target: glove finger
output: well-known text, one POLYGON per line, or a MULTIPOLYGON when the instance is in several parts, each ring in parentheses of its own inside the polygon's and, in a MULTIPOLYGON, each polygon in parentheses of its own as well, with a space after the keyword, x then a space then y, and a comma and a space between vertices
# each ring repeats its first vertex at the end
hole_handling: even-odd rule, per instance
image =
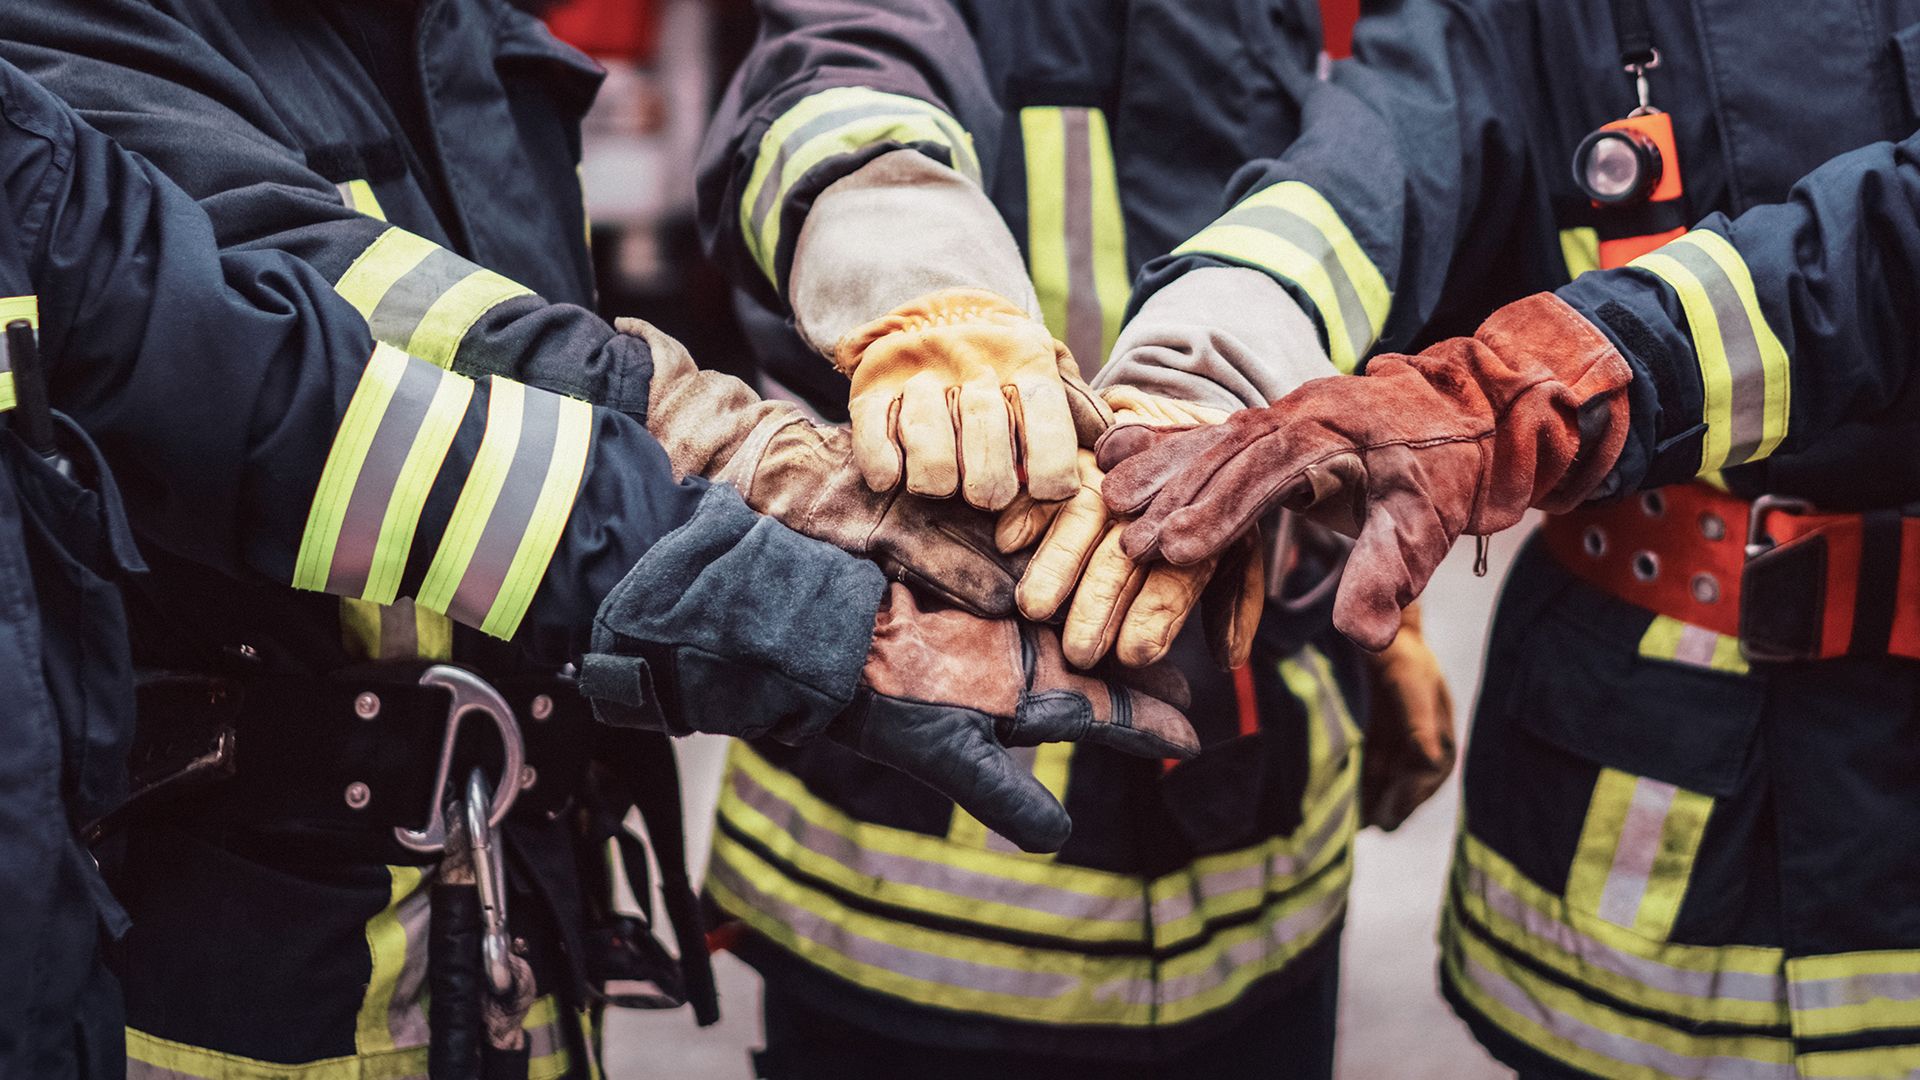
POLYGON ((1107 494, 1115 512, 1135 513, 1195 461, 1206 447, 1223 437, 1215 428, 1204 429, 1208 434, 1192 435, 1198 429, 1190 427, 1158 427, 1141 424, 1121 424, 1102 436, 1095 448, 1097 463, 1106 473, 1121 472, 1123 484, 1107 494))
POLYGON ((1006 401, 997 382, 990 378, 970 380, 959 388, 958 409, 961 491, 968 504, 983 510, 996 511, 1003 509, 1019 490, 1012 428, 1006 401))
POLYGON ((1000 514, 995 525, 994 544, 1003 555, 1019 551, 1032 545, 1043 535, 1066 505, 1065 500, 1047 502, 1034 499, 1030 492, 1021 492, 1000 514))
POLYGON ((1391 643, 1400 625, 1402 609, 1418 597, 1451 542, 1432 507, 1419 497, 1377 501, 1370 505, 1365 524, 1348 559, 1336 595, 1332 619, 1337 629, 1361 646, 1377 653, 1391 643))
POLYGON ((1021 741, 1077 740, 1102 745, 1141 757, 1188 758, 1199 752, 1199 738, 1182 712, 1170 702, 1141 693, 1120 680, 1087 675, 1067 667, 1059 636, 1046 627, 1028 625, 1021 627, 1031 668, 1031 694, 1021 707, 1014 729, 1021 741))
POLYGON ((1281 436, 1275 435, 1228 458, 1219 468, 1203 472, 1206 461, 1189 477, 1182 477, 1169 484, 1142 518, 1142 523, 1159 522, 1150 537, 1164 558, 1177 564, 1188 564, 1219 555, 1230 544, 1251 532, 1256 523, 1281 503, 1293 504, 1308 487, 1305 477, 1284 454, 1281 436))
POLYGON ((1053 618, 1079 583, 1099 543, 1107 531, 1108 516, 1097 487, 1083 487, 1057 514, 1022 577, 1016 593, 1016 601, 1021 613, 1031 620, 1043 621, 1053 618))
POLYGON ((1055 360, 1075 428, 1078 445, 1090 448, 1113 423, 1112 409, 1083 381, 1077 362, 1065 344, 1055 340, 1055 360))
POLYGON ((1131 667, 1143 667, 1163 659, 1199 602, 1207 585, 1215 573, 1217 562, 1211 560, 1187 567, 1176 567, 1162 564, 1152 567, 1136 597, 1126 609, 1115 646, 1115 657, 1121 664, 1131 667))
POLYGON ((900 443, 904 450, 906 485, 909 492, 935 498, 951 497, 957 491, 959 478, 954 415, 949 402, 949 387, 936 375, 924 372, 908 380, 903 389, 898 420, 900 443))
POLYGON ((935 503, 909 496, 897 501, 894 515, 877 530, 871 552, 889 577, 909 583, 983 618, 1005 618, 1013 613, 1017 571, 992 548, 984 519, 975 522, 970 511, 962 513, 950 503, 935 503))
POLYGON ((856 465, 869 488, 877 492, 890 492, 899 486, 903 475, 903 451, 897 440, 896 431, 901 400, 897 397, 866 395, 850 401, 850 416, 856 465))
POLYGON ((1167 703, 1183 711, 1189 708, 1192 700, 1190 683, 1176 664, 1163 661, 1141 667, 1129 667, 1109 658, 1087 673, 1111 681, 1167 703))
POLYGON ((1021 377, 1009 390, 1011 411, 1019 418, 1016 437, 1025 464, 1027 489, 1036 499, 1057 500, 1069 498, 1079 486, 1078 441, 1077 431, 1065 391, 1059 381, 1043 377, 1021 377))
POLYGON ((1144 587, 1148 577, 1147 568, 1126 557, 1120 547, 1121 526, 1115 524, 1107 529, 1092 552, 1080 577, 1061 637, 1064 656, 1069 663, 1083 669, 1092 667, 1112 648, 1120 632, 1124 618, 1144 587))
POLYGON ((1249 662, 1253 643, 1263 611, 1266 594, 1265 562, 1261 548, 1260 533, 1257 529, 1239 544, 1227 550, 1200 600, 1204 615, 1203 626, 1215 662, 1224 670, 1235 670, 1249 662))
POLYGON ((983 739, 973 747, 957 748, 968 754, 970 765, 943 793, 993 832, 1028 852, 1056 852, 1064 845, 1073 827, 1068 813, 1048 789, 1006 749, 983 739))

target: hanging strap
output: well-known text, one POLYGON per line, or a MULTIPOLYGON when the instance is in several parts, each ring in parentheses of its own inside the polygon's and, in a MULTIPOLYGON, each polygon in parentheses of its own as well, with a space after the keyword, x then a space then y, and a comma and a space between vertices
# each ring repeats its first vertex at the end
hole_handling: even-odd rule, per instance
POLYGON ((1657 59, 1657 52, 1654 47, 1647 0, 1612 0, 1612 14, 1623 68, 1651 67, 1657 59))

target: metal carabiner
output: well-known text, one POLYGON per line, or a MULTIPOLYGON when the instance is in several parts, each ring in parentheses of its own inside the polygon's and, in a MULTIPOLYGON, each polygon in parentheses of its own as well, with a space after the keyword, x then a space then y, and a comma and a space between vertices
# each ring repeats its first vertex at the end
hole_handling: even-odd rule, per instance
POLYGON ((448 665, 435 665, 421 675, 420 685, 445 687, 452 697, 425 828, 415 830, 396 825, 394 831, 397 841, 409 850, 431 854, 444 850, 446 843, 445 805, 448 797, 448 781, 462 719, 471 712, 482 712, 492 719, 502 740, 504 758, 500 778, 491 797, 491 808, 485 824, 495 829, 510 811, 519 791, 524 764, 524 748, 519 727, 507 702, 490 684, 463 669, 448 665))
POLYGON ((497 997, 505 997, 513 991, 513 972, 509 958, 510 946, 506 925, 507 905, 503 852, 497 823, 489 823, 491 796, 482 770, 476 766, 469 773, 463 807, 471 848, 472 866, 479 898, 483 929, 482 958, 490 987, 497 997))

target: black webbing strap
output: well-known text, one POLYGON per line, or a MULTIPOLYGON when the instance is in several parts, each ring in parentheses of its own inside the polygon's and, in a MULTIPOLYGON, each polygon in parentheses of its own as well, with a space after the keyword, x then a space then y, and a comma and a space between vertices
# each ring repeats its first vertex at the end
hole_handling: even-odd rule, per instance
POLYGON ((1902 541, 1902 514, 1897 508, 1867 512, 1863 517, 1860 560, 1856 586, 1852 630, 1848 648, 1848 655, 1874 657, 1887 655, 1899 594, 1898 586, 1902 541))
POLYGON ((687 870, 685 837, 677 763, 668 737, 659 733, 622 731, 619 736, 628 743, 625 757, 632 770, 624 777, 630 781, 630 792, 645 824, 661 874, 662 899, 672 925, 686 997, 700 1026, 711 1025, 719 1019, 717 996, 701 911, 687 870))
POLYGON ((1623 67, 1650 66, 1657 55, 1653 42, 1647 0, 1612 0, 1612 14, 1623 67))

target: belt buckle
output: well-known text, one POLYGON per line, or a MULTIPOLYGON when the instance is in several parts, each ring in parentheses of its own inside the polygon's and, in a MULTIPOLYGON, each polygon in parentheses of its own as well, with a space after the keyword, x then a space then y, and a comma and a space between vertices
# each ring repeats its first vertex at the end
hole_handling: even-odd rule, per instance
POLYGON ((1754 613, 1767 601, 1759 579, 1751 571, 1755 562, 1776 548, 1778 543, 1765 531, 1768 516, 1775 512, 1802 515, 1814 512, 1815 506, 1806 499, 1768 494, 1755 498, 1750 507, 1744 552, 1746 563, 1740 592, 1739 645, 1742 656, 1752 663, 1785 663, 1813 659, 1818 650, 1763 643, 1756 638, 1754 613))
POLYGON ((1808 500, 1792 497, 1767 494, 1754 499, 1749 510, 1745 555, 1748 561, 1774 548, 1775 542, 1763 530, 1767 515, 1776 511, 1799 515, 1812 513, 1815 507, 1808 500))

